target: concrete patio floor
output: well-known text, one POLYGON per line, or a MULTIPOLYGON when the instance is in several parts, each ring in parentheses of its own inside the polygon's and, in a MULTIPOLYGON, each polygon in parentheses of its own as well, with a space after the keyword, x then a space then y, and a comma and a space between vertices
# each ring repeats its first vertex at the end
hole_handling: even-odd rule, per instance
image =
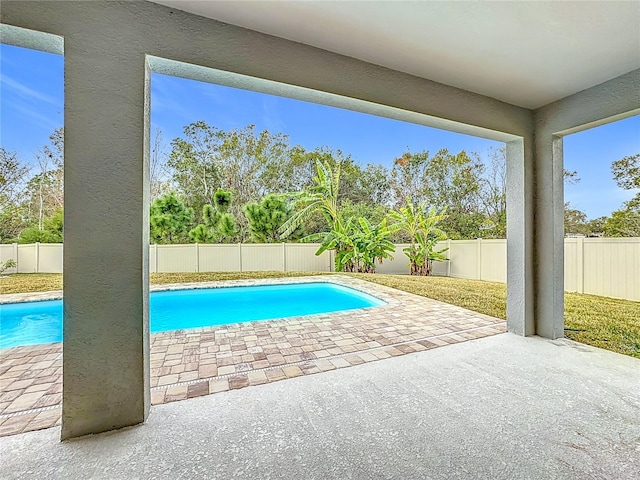
POLYGON ((1 477, 7 479, 30 478, 57 478, 296 479, 448 479, 452 478, 495 479, 636 479, 640 468, 640 360, 565 340, 553 341, 502 334, 344 369, 153 407, 146 425, 60 443, 59 427, 0 439, 1 477))

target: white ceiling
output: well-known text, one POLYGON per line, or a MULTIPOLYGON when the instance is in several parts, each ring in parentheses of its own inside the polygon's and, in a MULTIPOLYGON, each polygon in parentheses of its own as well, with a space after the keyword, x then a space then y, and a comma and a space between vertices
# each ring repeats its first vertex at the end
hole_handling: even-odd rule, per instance
POLYGON ((536 108, 633 70, 640 68, 640 1, 616 2, 567 2, 515 1, 509 2, 353 1, 224 1, 152 0, 174 8, 313 46, 488 96, 523 107, 536 108))

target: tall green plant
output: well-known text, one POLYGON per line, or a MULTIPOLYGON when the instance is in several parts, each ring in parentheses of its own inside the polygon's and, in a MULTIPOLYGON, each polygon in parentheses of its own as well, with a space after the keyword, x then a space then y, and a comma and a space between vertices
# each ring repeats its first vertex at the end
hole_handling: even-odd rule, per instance
POLYGON ((299 227, 315 213, 320 212, 326 220, 330 230, 341 230, 341 222, 338 205, 338 197, 340 185, 341 163, 336 163, 333 167, 328 160, 322 161, 316 158, 316 175, 313 180, 315 184, 301 192, 294 193, 289 195, 294 199, 297 210, 280 228, 280 238, 287 238, 295 229, 299 227))
POLYGON ((185 238, 187 230, 192 222, 193 212, 192 208, 187 208, 181 199, 175 193, 171 192, 156 199, 152 204, 150 208, 150 234, 152 239, 157 242, 164 243, 174 243, 182 241, 185 238))
POLYGON ((396 250, 391 240, 391 233, 388 228, 385 220, 374 226, 366 219, 361 217, 355 220, 351 218, 335 227, 331 231, 310 236, 323 241, 316 255, 320 255, 327 250, 336 250, 335 265, 336 271, 348 272, 375 273, 376 269, 376 262, 381 263, 387 258, 393 259, 392 253, 396 250))
POLYGON ((442 261, 447 259, 444 253, 447 249, 435 250, 435 246, 438 241, 446 239, 446 234, 438 226, 446 217, 444 209, 439 212, 435 207, 426 208, 424 202, 416 208, 411 200, 407 197, 405 206, 390 212, 389 216, 394 222, 389 229, 393 232, 405 232, 409 238, 410 246, 403 250, 410 261, 410 275, 431 275, 434 261, 442 261))
MULTIPOLYGON (((251 236, 251 240, 260 243, 269 243, 281 241, 279 230, 281 227, 293 213, 293 206, 281 195, 269 194, 259 202, 250 203, 244 206, 244 212, 249 222, 249 229, 251 236)), ((303 230, 301 225, 288 236, 289 241, 299 239, 302 235, 303 230)))
POLYGON ((227 241, 231 240, 239 233, 234 216, 227 212, 232 203, 232 195, 229 191, 218 189, 214 195, 214 205, 207 204, 203 206, 202 217, 203 222, 189 232, 189 236, 196 242, 201 243, 209 243, 227 241))

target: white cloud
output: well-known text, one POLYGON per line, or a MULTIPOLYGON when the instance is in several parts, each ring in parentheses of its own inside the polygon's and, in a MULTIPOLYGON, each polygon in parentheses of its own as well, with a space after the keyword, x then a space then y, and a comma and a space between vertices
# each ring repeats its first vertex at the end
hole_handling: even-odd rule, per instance
MULTIPOLYGON (((53 105, 62 107, 62 100, 32 89, 9 77, 5 74, 0 74, 0 83, 6 88, 10 89, 13 93, 23 98, 31 100, 35 100, 53 105)), ((3 96, 6 94, 3 91, 3 96)))

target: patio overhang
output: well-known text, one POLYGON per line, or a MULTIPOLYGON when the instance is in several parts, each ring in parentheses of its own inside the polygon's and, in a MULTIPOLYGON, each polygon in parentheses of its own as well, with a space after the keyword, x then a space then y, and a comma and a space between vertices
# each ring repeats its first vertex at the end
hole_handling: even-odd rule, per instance
POLYGON ((452 3, 370 3, 362 15, 362 3, 279 2, 274 3, 198 2, 162 2, 171 6, 145 2, 4 2, 1 11, 2 42, 58 52, 63 38, 65 61, 65 290, 63 439, 144 422, 149 410, 148 239, 149 79, 152 71, 241 86, 502 140, 508 144, 508 330, 521 335, 539 335, 553 339, 563 336, 563 188, 562 135, 640 112, 640 5, 634 2, 468 4, 452 3), (205 17, 211 17, 253 28, 246 29, 205 17), (56 37, 45 37, 31 32, 43 32, 56 37), (300 22, 305 15, 314 22, 300 22))

